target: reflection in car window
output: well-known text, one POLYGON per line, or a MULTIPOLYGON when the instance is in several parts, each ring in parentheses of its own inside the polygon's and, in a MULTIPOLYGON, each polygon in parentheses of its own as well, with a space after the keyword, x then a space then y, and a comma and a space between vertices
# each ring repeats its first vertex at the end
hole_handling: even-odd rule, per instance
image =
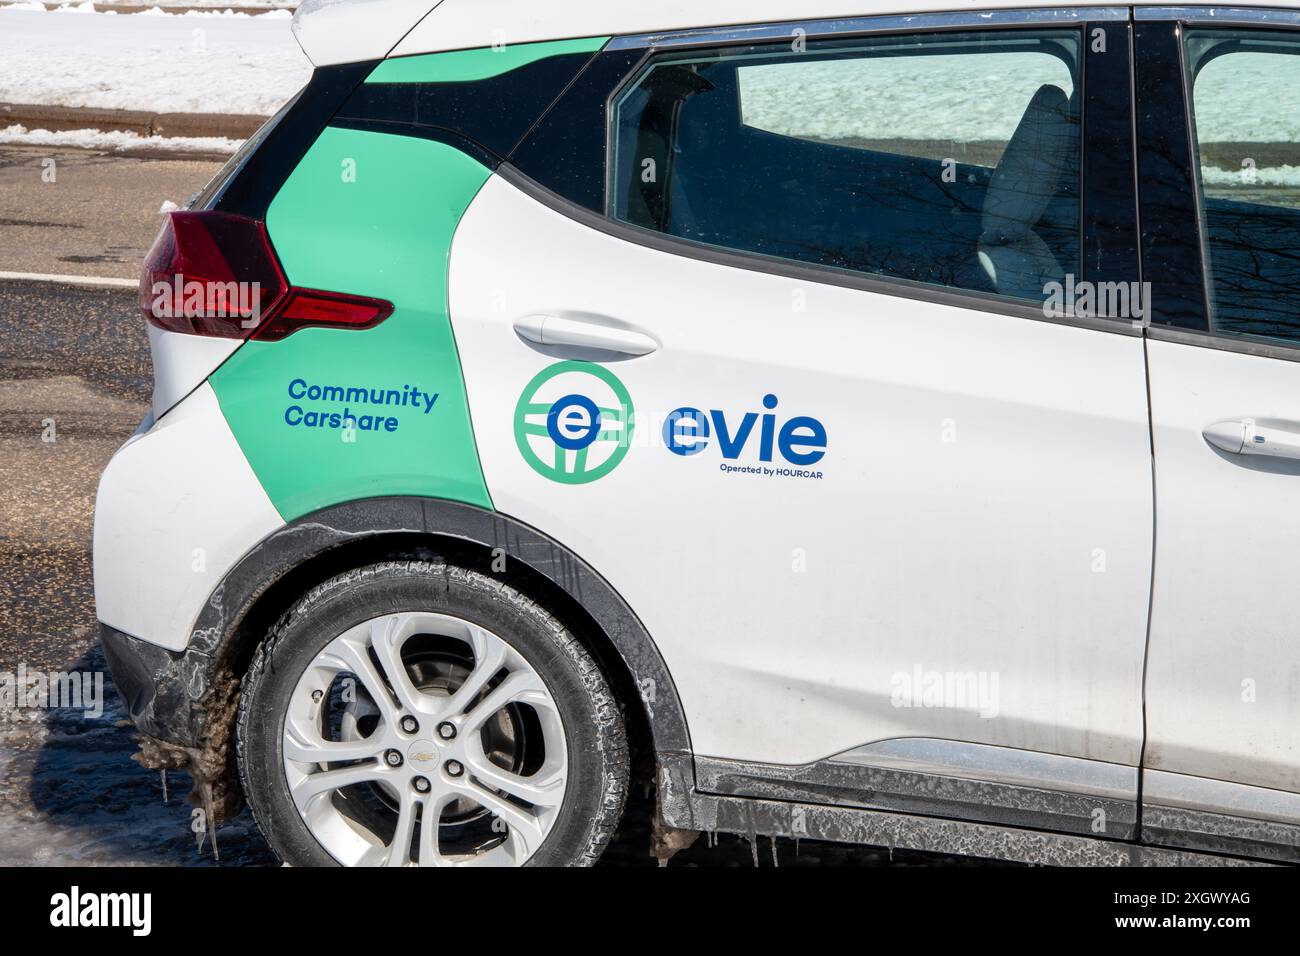
POLYGON ((1300 39, 1285 33, 1242 30, 1193 30, 1188 33, 1186 58, 1192 74, 1192 104, 1200 170, 1200 206, 1212 324, 1217 333, 1300 340, 1300 54, 1300 39))
POLYGON ((714 246, 888 277, 1042 302, 1046 285, 1078 274, 1079 185, 1078 32, 1063 30, 894 37, 756 46, 661 56, 649 63, 615 102, 611 215, 636 225, 714 246))

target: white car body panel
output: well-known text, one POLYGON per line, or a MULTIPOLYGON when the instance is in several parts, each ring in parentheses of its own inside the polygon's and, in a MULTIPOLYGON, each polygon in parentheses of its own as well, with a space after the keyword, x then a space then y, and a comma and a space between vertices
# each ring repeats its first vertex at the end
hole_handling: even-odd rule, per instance
POLYGON ((470 206, 452 244, 449 298, 484 474, 497 509, 541 529, 578 553, 609 580, 647 625, 677 683, 697 754, 788 764, 813 761, 869 742, 904 736, 951 738, 1137 766, 1141 744, 1141 686, 1152 542, 1150 453, 1141 338, 783 278, 657 251, 585 227, 493 176, 470 206), (512 323, 536 315, 601 315, 649 334, 663 346, 651 355, 606 365, 625 383, 636 406, 638 433, 625 460, 607 476, 583 485, 556 484, 533 471, 516 446, 512 422, 516 402, 531 377, 557 360, 522 341, 512 323), (822 480, 723 475, 716 448, 686 459, 670 453, 657 436, 667 413, 683 405, 722 410, 735 421, 770 392, 779 395, 778 414, 818 416, 829 434, 822 480), (996 716, 967 707, 896 706, 895 693, 918 672, 983 676, 997 683, 996 716), (796 295, 806 296, 806 313, 791 307, 796 295))
POLYGON ((154 386, 152 394, 152 410, 155 418, 161 418, 166 412, 203 382, 244 343, 242 339, 192 335, 163 330, 150 323, 146 323, 154 375, 154 386))
POLYGON ((306 0, 297 7, 292 23, 292 31, 304 53, 315 66, 321 66, 384 58, 416 23, 438 4, 438 0, 306 0))
POLYGON ((214 589, 239 558, 283 523, 249 466, 226 423, 211 387, 205 383, 149 430, 132 438, 110 461, 102 477, 96 501, 94 581, 98 620, 131 636, 175 651, 188 645, 193 624, 214 589))
POLYGON ((1233 418, 1273 419, 1300 427, 1300 363, 1155 340, 1149 342, 1152 413, 1154 428, 1158 530, 1147 690, 1148 743, 1145 763, 1151 769, 1300 792, 1300 760, 1296 729, 1300 724, 1300 655, 1297 651, 1297 624, 1300 620, 1300 519, 1294 461, 1226 454, 1210 446, 1201 433, 1206 426, 1233 418))

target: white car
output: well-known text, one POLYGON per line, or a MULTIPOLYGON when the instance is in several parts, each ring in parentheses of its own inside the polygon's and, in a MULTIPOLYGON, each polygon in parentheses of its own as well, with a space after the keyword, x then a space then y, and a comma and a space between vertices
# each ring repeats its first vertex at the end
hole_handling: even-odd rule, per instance
POLYGON ((140 284, 156 374, 152 412, 104 472, 95 519, 95 588, 105 651, 152 766, 186 766, 222 813, 246 797, 274 851, 297 865, 579 864, 596 861, 618 824, 631 782, 654 785, 659 853, 713 830, 912 847, 1046 863, 1204 862, 1230 857, 1300 862, 1300 12, 1283 9, 867 0, 538 4, 521 0, 307 0, 293 28, 316 69, 310 82, 159 235, 140 284))

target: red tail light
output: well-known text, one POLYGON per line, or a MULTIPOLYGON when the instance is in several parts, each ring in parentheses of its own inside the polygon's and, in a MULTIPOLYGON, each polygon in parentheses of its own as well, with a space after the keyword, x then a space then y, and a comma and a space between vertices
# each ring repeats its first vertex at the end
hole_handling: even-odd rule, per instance
POLYGON ((367 329, 377 325, 393 313, 393 304, 383 300, 315 290, 294 288, 290 289, 283 303, 269 321, 264 321, 253 334, 254 339, 269 341, 279 340, 300 328, 311 326, 322 326, 357 329, 367 329))
POLYGON ((146 319, 163 330, 216 337, 279 340, 302 327, 315 326, 361 329, 373 327, 393 313, 390 302, 340 293, 289 287, 262 222, 235 215, 211 211, 171 212, 145 260, 140 286, 140 306, 146 319))

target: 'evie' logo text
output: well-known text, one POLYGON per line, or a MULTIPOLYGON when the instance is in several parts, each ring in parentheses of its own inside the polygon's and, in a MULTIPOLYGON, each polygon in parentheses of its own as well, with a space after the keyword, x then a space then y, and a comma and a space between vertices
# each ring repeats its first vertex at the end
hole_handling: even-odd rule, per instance
POLYGON ((736 460, 751 443, 757 426, 758 460, 764 463, 771 463, 776 452, 790 465, 803 466, 815 464, 825 456, 827 444, 826 428, 821 421, 810 416, 792 416, 777 429, 777 417, 773 412, 778 406, 778 396, 768 393, 761 400, 766 413, 748 412, 736 423, 728 422, 724 410, 712 409, 707 413, 695 407, 681 407, 670 413, 664 423, 662 434, 668 450, 679 456, 690 456, 700 453, 715 439, 724 460, 736 460))

